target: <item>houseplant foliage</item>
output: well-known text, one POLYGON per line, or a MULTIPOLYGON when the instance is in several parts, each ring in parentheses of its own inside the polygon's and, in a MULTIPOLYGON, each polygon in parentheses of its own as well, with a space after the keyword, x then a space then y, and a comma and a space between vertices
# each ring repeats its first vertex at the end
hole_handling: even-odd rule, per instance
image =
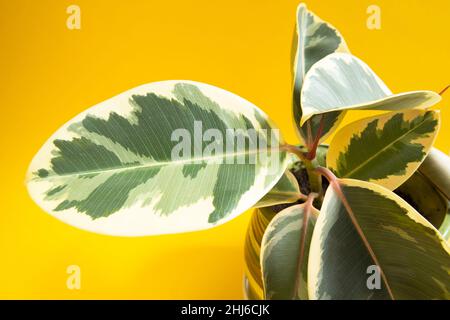
POLYGON ((60 128, 44 145, 32 161, 27 176, 27 186, 32 199, 45 211, 67 223, 86 230, 111 235, 139 236, 191 231, 209 228, 225 223, 250 208, 256 208, 251 219, 245 243, 246 291, 249 298, 283 299, 450 299, 450 266, 448 198, 450 193, 449 158, 432 147, 440 126, 439 111, 429 109, 442 99, 440 94, 430 91, 414 91, 394 94, 366 63, 351 54, 343 36, 331 25, 323 21, 301 4, 298 8, 292 65, 293 75, 293 118, 300 140, 299 146, 287 144, 266 114, 246 100, 217 87, 192 81, 166 81, 147 84, 130 90, 88 109, 60 128), (357 109, 380 110, 379 114, 338 128, 346 112, 357 109), (246 143, 229 147, 225 138, 246 143), (334 136, 329 146, 322 143, 332 132, 334 136))

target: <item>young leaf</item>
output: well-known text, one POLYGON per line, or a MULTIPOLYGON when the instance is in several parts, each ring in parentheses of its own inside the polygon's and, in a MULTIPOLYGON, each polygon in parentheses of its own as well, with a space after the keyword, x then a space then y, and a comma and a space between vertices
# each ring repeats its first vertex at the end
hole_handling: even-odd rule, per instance
POLYGON ((273 188, 261 199, 253 206, 256 208, 271 206, 278 204, 288 203, 292 203, 297 201, 303 196, 301 192, 297 181, 294 175, 287 169, 284 174, 273 188))
POLYGON ((265 114, 251 103, 229 92, 206 84, 184 81, 165 81, 146 85, 130 90, 89 109, 73 119, 56 132, 46 143, 33 160, 30 166, 27 179, 29 193, 41 207, 52 215, 76 227, 105 234, 131 236, 183 232, 209 228, 223 223, 235 217, 252 206, 273 187, 285 171, 287 164, 286 153, 277 147, 281 138, 277 137, 275 128, 265 114))
POLYGON ((268 226, 263 238, 261 246, 261 263, 263 278, 265 297, 267 299, 281 299, 285 300, 290 299, 299 299, 308 300, 307 283, 307 266, 310 242, 319 211, 312 206, 312 197, 303 204, 292 206, 283 210, 275 216, 268 226))
POLYGON ((295 54, 292 61, 294 82, 293 95, 293 112, 295 124, 298 132, 301 138, 309 148, 312 146, 314 137, 320 135, 321 138, 319 142, 324 140, 328 134, 336 128, 343 116, 340 111, 314 117, 306 124, 300 125, 300 121, 302 116, 301 95, 301 90, 305 76, 308 71, 315 63, 331 53, 338 52, 349 52, 345 41, 339 31, 327 22, 323 21, 313 13, 307 9, 305 4, 298 5, 297 12, 296 27, 292 49, 295 54), (321 122, 323 122, 321 131, 319 130, 321 126, 321 122))
POLYGON ((437 230, 405 201, 387 189, 373 183, 349 179, 335 179, 327 190, 320 214, 313 233, 308 264, 308 294, 313 299, 450 299, 450 249, 437 230))
POLYGON ((428 108, 441 100, 440 94, 430 91, 417 91, 393 94, 376 74, 361 60, 347 53, 333 53, 316 63, 306 75, 301 93, 301 104, 303 112, 301 122, 301 126, 314 115, 351 109, 398 110, 416 108, 428 108))
POLYGON ((440 121, 440 115, 438 111, 408 110, 403 112, 390 113, 379 116, 370 117, 352 123, 338 131, 331 144, 327 157, 327 165, 339 178, 351 178, 374 182, 391 190, 395 189, 410 177, 419 166, 429 151, 438 132, 440 121))

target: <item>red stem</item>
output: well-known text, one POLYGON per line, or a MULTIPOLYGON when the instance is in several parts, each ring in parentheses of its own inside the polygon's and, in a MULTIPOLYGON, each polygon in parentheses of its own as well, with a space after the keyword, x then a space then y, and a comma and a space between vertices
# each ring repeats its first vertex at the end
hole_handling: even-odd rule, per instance
POLYGON ((337 178, 328 168, 318 166, 315 170, 317 172, 321 175, 325 177, 330 183, 332 182, 336 182, 337 178))
POLYGON ((303 204, 304 208, 304 211, 302 227, 302 232, 300 238, 300 250, 297 262, 297 267, 293 295, 293 299, 296 299, 297 295, 300 285, 300 276, 304 258, 305 254, 305 243, 308 225, 310 215, 312 211, 313 206, 313 202, 317 195, 316 193, 310 193, 307 197, 307 201, 303 204))
POLYGON ((444 89, 439 92, 440 93, 438 94, 442 96, 447 90, 448 89, 450 88, 450 85, 447 85, 444 89))
POLYGON ((313 145, 312 146, 309 150, 309 154, 308 152, 307 157, 310 161, 316 157, 316 153, 319 142, 322 135, 324 124, 324 115, 321 115, 321 118, 319 128, 316 136, 314 139, 313 145))
POLYGON ((281 149, 294 154, 302 161, 307 160, 306 154, 303 152, 302 152, 300 148, 296 146, 288 144, 285 144, 281 146, 281 149))

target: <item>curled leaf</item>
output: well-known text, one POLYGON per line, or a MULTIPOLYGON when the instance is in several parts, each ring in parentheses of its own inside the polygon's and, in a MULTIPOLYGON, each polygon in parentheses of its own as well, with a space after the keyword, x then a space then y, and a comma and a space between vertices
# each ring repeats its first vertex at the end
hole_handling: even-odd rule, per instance
POLYGON ((318 142, 322 141, 335 129, 345 115, 341 112, 334 112, 313 117, 305 124, 300 125, 302 115, 301 92, 305 76, 314 64, 328 55, 335 52, 349 52, 344 39, 337 29, 330 24, 324 21, 307 9, 306 5, 302 3, 297 7, 296 26, 292 50, 295 54, 292 61, 294 83, 293 88, 293 112, 295 124, 300 137, 311 150, 315 138, 318 137, 318 142), (318 130, 321 126, 322 121, 322 129, 318 130))
POLYGON ((417 108, 424 109, 432 106, 441 100, 440 95, 432 91, 416 91, 393 94, 379 77, 361 60, 351 54, 343 53, 333 53, 316 63, 306 75, 301 93, 301 100, 302 112, 301 125, 315 115, 354 109, 377 110, 399 110, 417 108))

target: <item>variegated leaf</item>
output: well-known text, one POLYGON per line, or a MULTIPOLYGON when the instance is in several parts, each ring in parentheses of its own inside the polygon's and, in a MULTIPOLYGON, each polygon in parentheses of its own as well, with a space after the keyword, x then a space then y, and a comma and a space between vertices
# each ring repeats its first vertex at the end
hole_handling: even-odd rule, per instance
POLYGON ((377 184, 349 179, 335 179, 327 190, 320 214, 313 233, 308 262, 308 294, 313 299, 450 299, 450 250, 446 242, 435 228, 406 202, 398 196, 377 184))
POLYGON ((297 11, 296 27, 292 49, 295 54, 292 61, 294 82, 293 91, 293 112, 295 124, 300 137, 309 148, 314 144, 314 139, 321 130, 319 142, 324 140, 328 134, 332 132, 343 118, 343 114, 339 112, 330 113, 314 117, 309 121, 301 126, 300 121, 302 117, 301 92, 305 76, 308 71, 315 63, 331 53, 338 52, 349 52, 344 39, 337 29, 330 24, 322 20, 306 8, 306 5, 302 3, 298 6, 297 11))
POLYGON ((402 112, 395 112, 367 118, 352 123, 338 131, 331 144, 327 157, 327 165, 339 178, 351 178, 374 182, 394 190, 410 177, 419 166, 432 146, 438 131, 440 123, 440 116, 439 111, 407 110, 402 112))
POLYGON ((262 240, 261 251, 261 265, 263 277, 264 289, 266 299, 277 300, 295 300, 299 299, 304 300, 308 300, 307 275, 307 265, 309 252, 309 248, 315 223, 320 212, 312 206, 312 197, 307 202, 287 208, 277 214, 269 224, 262 240))
POLYGON ((306 75, 301 93, 301 104, 303 112, 301 121, 302 125, 314 115, 351 109, 398 110, 416 108, 428 108, 441 100, 440 94, 430 91, 414 91, 397 94, 393 94, 378 76, 361 60, 347 53, 333 53, 316 63, 306 75))
POLYGON ((28 190, 33 199, 46 211, 52 215, 76 227, 105 234, 134 236, 181 232, 210 228, 228 221, 252 206, 274 186, 286 169, 287 159, 285 152, 277 147, 280 142, 273 125, 264 113, 247 101, 229 92, 209 85, 187 81, 164 81, 141 86, 121 94, 95 106, 80 114, 56 132, 45 144, 30 164, 27 180, 28 190))
POLYGON ((253 206, 256 208, 271 206, 278 204, 288 203, 292 203, 297 201, 303 196, 301 192, 297 181, 294 175, 287 169, 284 174, 273 188, 262 198, 253 206))

